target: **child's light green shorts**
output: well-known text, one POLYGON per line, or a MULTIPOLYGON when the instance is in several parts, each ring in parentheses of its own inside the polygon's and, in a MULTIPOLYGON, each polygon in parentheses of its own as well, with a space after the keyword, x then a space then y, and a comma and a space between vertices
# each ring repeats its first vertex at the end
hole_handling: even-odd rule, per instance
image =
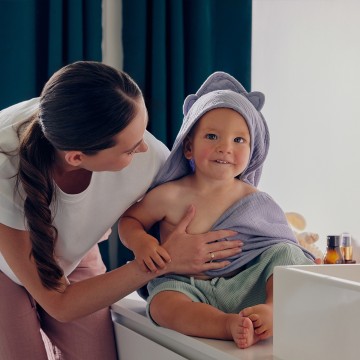
POLYGON ((273 246, 265 251, 251 262, 237 274, 231 277, 218 277, 208 280, 201 280, 190 277, 174 275, 170 275, 157 278, 148 283, 148 287, 149 295, 147 309, 147 313, 150 318, 149 310, 149 306, 155 295, 163 291, 176 291, 184 294, 189 297, 192 301, 205 303, 213 306, 226 313, 238 313, 244 308, 258 304, 265 303, 266 297, 266 283, 268 279, 273 273, 274 266, 315 264, 310 259, 306 257, 300 248, 294 245, 286 243, 281 243, 273 246))

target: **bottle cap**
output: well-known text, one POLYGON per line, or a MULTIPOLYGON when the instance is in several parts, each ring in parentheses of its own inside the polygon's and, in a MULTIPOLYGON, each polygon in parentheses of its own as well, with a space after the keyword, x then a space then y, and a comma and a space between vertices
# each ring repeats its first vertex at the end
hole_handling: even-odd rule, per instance
POLYGON ((347 247, 351 246, 351 235, 349 233, 345 233, 345 232, 341 234, 341 243, 343 247, 347 247))
POLYGON ((328 235, 327 238, 327 246, 334 247, 339 247, 340 245, 340 236, 336 235, 328 235))

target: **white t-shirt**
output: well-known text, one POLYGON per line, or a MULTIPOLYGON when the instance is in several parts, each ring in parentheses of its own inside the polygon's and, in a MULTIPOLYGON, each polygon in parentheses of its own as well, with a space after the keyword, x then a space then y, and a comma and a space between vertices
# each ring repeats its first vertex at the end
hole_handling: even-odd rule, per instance
MULTIPOLYGON (((72 272, 86 253, 104 234, 117 220, 126 209, 144 195, 161 166, 167 158, 169 151, 166 146, 146 131, 144 139, 148 146, 147 152, 136 154, 129 166, 117 172, 93 172, 90 183, 86 190, 78 194, 66 194, 55 184, 57 200, 51 205, 54 216, 54 225, 58 231, 58 237, 55 249, 56 258, 66 277, 72 272)), ((14 194, 15 179, 14 175, 18 172, 18 155, 10 156, 0 153, 0 223, 16 229, 25 230, 25 222, 23 208, 23 201, 20 196, 14 194)), ((19 142, 15 128, 37 110, 38 97, 12 106, 0 112, 0 149, 7 151, 12 151, 17 149, 19 142)), ((15 282, 20 283, 0 253, 0 270, 15 282)))

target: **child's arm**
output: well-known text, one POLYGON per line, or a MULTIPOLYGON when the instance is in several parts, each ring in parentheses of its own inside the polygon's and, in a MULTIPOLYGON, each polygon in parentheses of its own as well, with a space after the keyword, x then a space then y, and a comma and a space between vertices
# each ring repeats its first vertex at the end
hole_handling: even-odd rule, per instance
POLYGON ((160 221, 165 217, 166 201, 166 186, 159 186, 148 193, 140 202, 136 203, 132 206, 120 217, 118 229, 120 238, 123 244, 133 252, 135 256, 135 261, 138 263, 142 270, 156 272, 158 268, 163 269, 167 262, 171 261, 170 257, 166 250, 160 245, 157 239, 147 233, 147 232, 156 222, 160 221))

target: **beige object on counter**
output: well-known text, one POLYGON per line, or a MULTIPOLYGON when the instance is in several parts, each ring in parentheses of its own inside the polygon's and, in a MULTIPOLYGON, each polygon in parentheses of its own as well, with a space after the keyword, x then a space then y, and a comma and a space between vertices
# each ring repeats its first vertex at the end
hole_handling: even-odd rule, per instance
POLYGON ((304 217, 300 214, 295 212, 289 212, 285 213, 287 220, 289 224, 293 230, 298 241, 301 246, 308 250, 317 258, 322 259, 324 255, 322 251, 314 243, 319 240, 319 236, 317 233, 306 231, 304 231, 306 227, 306 221, 304 217))

